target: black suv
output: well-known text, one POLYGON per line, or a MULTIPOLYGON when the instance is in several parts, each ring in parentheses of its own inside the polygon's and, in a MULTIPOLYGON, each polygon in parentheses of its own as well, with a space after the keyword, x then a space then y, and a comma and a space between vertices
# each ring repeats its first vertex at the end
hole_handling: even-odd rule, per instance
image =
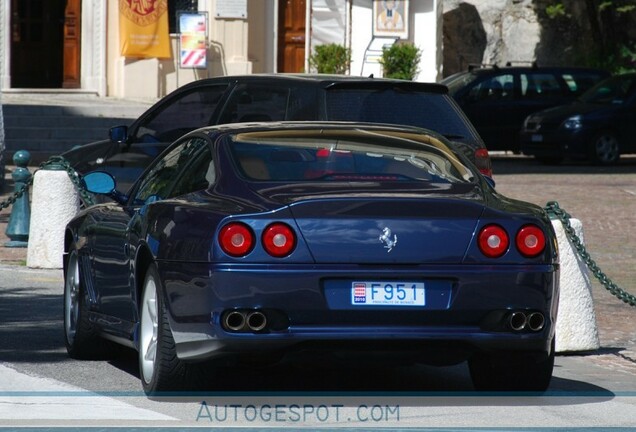
POLYGON ((146 167, 167 145, 187 132, 203 126, 242 122, 293 121, 341 121, 386 123, 415 126, 432 130, 447 137, 456 152, 464 154, 486 175, 492 175, 489 155, 482 140, 449 94, 446 87, 438 84, 382 79, 340 76, 310 75, 257 74, 253 75, 220 77, 195 81, 180 88, 163 98, 138 118, 130 127, 122 126, 111 128, 109 140, 84 145, 62 154, 80 173, 101 169, 110 172, 124 188, 130 186, 146 167))
POLYGON ((485 142, 488 150, 507 150, 520 152, 519 134, 526 117, 534 112, 573 101, 582 93, 610 75, 607 71, 597 69, 566 67, 541 67, 534 66, 508 66, 470 67, 467 71, 451 75, 440 82, 448 87, 450 95, 458 102, 485 142))

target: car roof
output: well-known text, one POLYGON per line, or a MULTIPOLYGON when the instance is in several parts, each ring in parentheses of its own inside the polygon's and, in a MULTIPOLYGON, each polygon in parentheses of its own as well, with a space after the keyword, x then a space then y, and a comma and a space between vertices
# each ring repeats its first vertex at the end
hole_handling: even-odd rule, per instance
POLYGON ((180 89, 202 86, 224 82, 265 82, 296 83, 300 84, 313 85, 324 88, 376 89, 395 88, 412 91, 422 91, 431 93, 448 94, 446 86, 437 83, 421 82, 384 78, 366 77, 343 75, 315 74, 309 74, 295 73, 291 74, 279 73, 263 73, 261 74, 239 75, 233 75, 201 79, 185 85, 180 89))
POLYGON ((450 78, 468 74, 479 75, 492 75, 501 74, 507 72, 561 72, 574 72, 584 73, 584 72, 600 74, 610 76, 610 72, 603 69, 586 67, 572 66, 528 66, 509 66, 487 65, 482 66, 478 65, 471 65, 467 70, 451 75, 444 80, 446 80, 450 78))

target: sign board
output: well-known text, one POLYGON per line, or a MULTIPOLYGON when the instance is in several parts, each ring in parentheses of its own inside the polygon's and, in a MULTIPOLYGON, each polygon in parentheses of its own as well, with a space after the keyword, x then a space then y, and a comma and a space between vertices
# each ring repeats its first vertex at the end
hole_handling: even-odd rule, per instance
POLYGON ((179 41, 180 63, 180 68, 199 68, 203 69, 207 68, 207 49, 208 27, 208 17, 206 12, 201 12, 195 13, 186 12, 178 14, 179 20, 179 41))
POLYGON ((373 0, 373 36, 391 36, 403 39, 408 39, 408 24, 409 20, 408 9, 408 0, 373 0))
POLYGON ((234 19, 247 19, 247 0, 216 0, 216 11, 215 18, 234 19))

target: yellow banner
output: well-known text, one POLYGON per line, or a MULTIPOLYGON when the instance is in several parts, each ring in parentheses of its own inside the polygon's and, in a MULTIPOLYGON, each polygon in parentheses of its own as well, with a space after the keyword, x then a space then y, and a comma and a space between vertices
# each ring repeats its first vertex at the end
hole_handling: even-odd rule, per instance
POLYGON ((119 0, 120 43, 121 55, 126 57, 159 58, 171 58, 171 53, 169 35, 167 0, 119 0))

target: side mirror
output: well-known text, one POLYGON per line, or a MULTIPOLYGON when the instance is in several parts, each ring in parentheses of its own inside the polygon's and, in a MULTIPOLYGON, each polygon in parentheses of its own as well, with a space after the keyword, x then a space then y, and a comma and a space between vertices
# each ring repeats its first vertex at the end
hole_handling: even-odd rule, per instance
POLYGON ((95 171, 87 174, 83 176, 83 180, 87 190, 92 193, 99 194, 108 195, 112 194, 115 190, 115 181, 114 177, 110 174, 106 172, 100 171, 95 171))
POLYGON ((117 126, 109 128, 109 139, 114 142, 122 143, 128 141, 128 127, 124 125, 117 126))
POLYGON ((496 183, 492 177, 488 176, 484 176, 484 178, 489 185, 494 189, 495 189, 496 183))

